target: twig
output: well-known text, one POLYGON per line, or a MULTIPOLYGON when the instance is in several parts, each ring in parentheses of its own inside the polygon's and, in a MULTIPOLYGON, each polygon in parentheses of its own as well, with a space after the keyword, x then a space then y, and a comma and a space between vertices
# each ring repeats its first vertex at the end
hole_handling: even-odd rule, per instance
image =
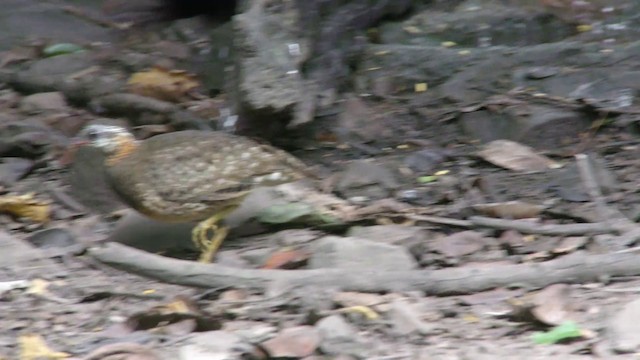
POLYGON ((73 6, 69 5, 62 8, 65 12, 82 19, 93 23, 99 26, 121 30, 125 30, 131 27, 132 23, 120 23, 116 22, 93 15, 89 14, 86 10, 73 6))
POLYGON ((412 214, 408 214, 404 216, 408 219, 418 221, 422 221, 435 224, 453 226, 467 228, 472 227, 474 224, 470 221, 444 217, 424 215, 412 214))
POLYGON ((479 216, 472 216, 468 220, 475 225, 482 226, 504 230, 516 230, 522 233, 546 235, 561 235, 565 236, 588 235, 592 235, 612 233, 616 232, 615 229, 604 223, 565 224, 555 224, 551 225, 545 224, 539 224, 518 220, 499 219, 479 216))

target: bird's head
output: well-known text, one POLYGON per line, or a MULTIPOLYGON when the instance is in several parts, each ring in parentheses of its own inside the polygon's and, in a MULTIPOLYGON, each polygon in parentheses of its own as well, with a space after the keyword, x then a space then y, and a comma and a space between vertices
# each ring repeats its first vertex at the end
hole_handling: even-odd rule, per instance
POLYGON ((107 157, 107 162, 114 162, 130 153, 136 147, 137 143, 136 139, 127 129, 118 126, 94 124, 86 127, 79 132, 77 136, 78 141, 82 144, 86 144, 102 151, 107 157))

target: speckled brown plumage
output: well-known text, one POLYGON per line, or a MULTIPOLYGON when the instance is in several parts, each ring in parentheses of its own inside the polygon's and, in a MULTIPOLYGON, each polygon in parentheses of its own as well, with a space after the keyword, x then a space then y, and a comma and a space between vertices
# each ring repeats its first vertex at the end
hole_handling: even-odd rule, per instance
POLYGON ((94 146, 102 149, 106 153, 105 169, 109 183, 126 204, 151 218, 167 222, 201 221, 217 214, 225 215, 239 205, 252 189, 258 186, 270 186, 294 181, 303 178, 307 171, 305 165, 297 159, 283 151, 267 145, 263 145, 249 139, 220 132, 194 131, 184 131, 158 135, 139 142, 123 128, 103 125, 92 125, 81 131, 81 136, 89 140, 94 146))

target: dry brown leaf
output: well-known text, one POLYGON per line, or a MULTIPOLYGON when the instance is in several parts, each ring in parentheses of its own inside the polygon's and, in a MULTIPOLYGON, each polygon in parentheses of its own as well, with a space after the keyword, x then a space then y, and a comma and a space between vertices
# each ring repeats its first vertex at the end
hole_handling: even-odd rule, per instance
POLYGON ((196 305, 193 301, 183 296, 178 295, 169 303, 152 308, 158 311, 163 314, 174 314, 172 313, 180 314, 184 314, 199 313, 200 311, 196 305))
POLYGON ((139 72, 132 74, 128 81, 129 90, 133 93, 166 101, 177 102, 187 99, 191 93, 200 87, 200 83, 196 80, 194 75, 182 70, 170 70, 159 67, 155 67, 150 70, 139 72))
POLYGON ((30 194, 18 195, 10 195, 0 196, 0 212, 6 212, 18 217, 24 217, 40 223, 47 223, 50 219, 50 204, 34 199, 34 194, 28 193, 30 194))
POLYGON ((333 300, 338 305, 346 308, 358 306, 364 306, 369 307, 379 312, 385 312, 389 310, 389 302, 398 295, 393 294, 382 295, 370 293, 348 292, 339 292, 334 295, 333 300))
POLYGON ((532 171, 543 171, 549 169, 561 168, 560 164, 544 156, 535 153, 533 149, 529 147, 510 140, 495 140, 485 145, 483 149, 477 154, 487 161, 493 164, 510 170, 527 172, 532 171))
POLYGON ((171 302, 154 307, 146 311, 135 313, 128 317, 125 323, 128 331, 133 332, 133 331, 154 329, 157 331, 164 331, 169 333, 177 329, 167 329, 167 326, 187 320, 193 320, 196 326, 191 326, 191 323, 184 323, 175 327, 183 329, 191 328, 195 331, 208 331, 220 329, 221 325, 219 319, 205 313, 190 299, 184 296, 178 295, 171 302))
POLYGON ((538 320, 548 325, 559 325, 569 320, 575 320, 571 318, 573 314, 570 302, 570 288, 565 284, 555 284, 549 286, 538 292, 533 296, 533 307, 531 312, 535 317, 538 320))
POLYGON ((555 254, 563 254, 570 253, 584 246, 588 242, 588 238, 584 236, 573 236, 564 238, 558 246, 551 251, 555 254))
POLYGON ((298 268, 306 264, 310 256, 308 252, 302 250, 296 249, 284 249, 271 254, 262 267, 264 269, 293 269, 298 268))
POLYGON ((35 334, 27 334, 20 336, 18 340, 20 348, 20 360, 31 360, 54 359, 62 359, 67 358, 71 355, 63 352, 57 352, 50 349, 46 344, 42 336, 35 334))
POLYGON ((473 209, 486 216, 508 219, 521 219, 538 217, 545 208, 544 206, 518 201, 508 201, 510 202, 495 203, 491 203, 472 205, 473 209))

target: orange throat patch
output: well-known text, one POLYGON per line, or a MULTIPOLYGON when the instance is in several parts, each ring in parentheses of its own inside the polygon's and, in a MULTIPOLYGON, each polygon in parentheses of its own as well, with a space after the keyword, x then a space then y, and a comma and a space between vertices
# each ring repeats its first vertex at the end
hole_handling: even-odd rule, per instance
POLYGON ((117 142, 116 151, 112 154, 106 159, 106 163, 108 166, 112 166, 116 164, 120 161, 128 156, 134 151, 135 151, 138 145, 135 139, 125 136, 121 136, 116 140, 117 142))

